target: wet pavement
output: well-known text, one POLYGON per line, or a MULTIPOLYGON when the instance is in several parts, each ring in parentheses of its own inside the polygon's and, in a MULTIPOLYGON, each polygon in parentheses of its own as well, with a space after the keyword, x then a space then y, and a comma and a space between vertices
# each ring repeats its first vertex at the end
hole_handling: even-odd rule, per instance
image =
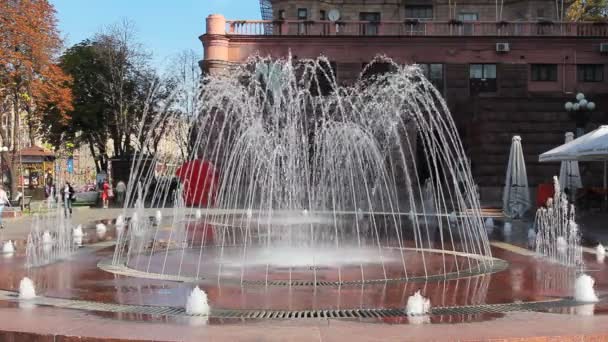
MULTIPOLYGON (((48 307, 19 308, 18 303, 11 301, 0 302, 0 329, 10 330, 11 325, 1 321, 3 316, 10 314, 32 324, 25 331, 50 331, 54 333, 67 330, 53 324, 65 324, 68 320, 76 322, 71 330, 86 333, 80 328, 90 326, 90 336, 124 338, 128 327, 135 329, 139 337, 166 340, 181 340, 211 336, 241 340, 270 339, 269 331, 275 331, 277 340, 293 339, 340 340, 339 337, 351 336, 356 340, 367 338, 397 339, 397 334, 406 333, 412 337, 429 338, 443 336, 448 340, 456 336, 460 338, 527 336, 556 336, 560 334, 595 333, 608 333, 608 272, 608 266, 589 253, 585 253, 585 271, 596 279, 595 288, 602 301, 592 306, 569 307, 553 309, 540 313, 508 312, 435 315, 421 321, 413 321, 405 317, 389 317, 385 319, 348 320, 344 321, 327 319, 284 321, 250 320, 172 316, 68 310, 48 307), (449 334, 445 327, 456 323, 461 327, 456 335, 449 334), (531 317, 539 321, 538 325, 532 325, 527 320, 531 317), (427 323, 423 332, 420 326, 412 323, 427 323), (356 330, 362 333, 358 336, 352 335, 356 330), (580 322, 573 329, 572 321, 580 322), (555 328, 544 326, 544 321, 555 328), (471 328, 479 334, 471 334, 471 328), (372 330, 378 335, 369 335, 372 330)), ((542 259, 520 254, 515 249, 492 247, 492 255, 509 263, 508 269, 492 274, 485 274, 457 279, 421 282, 398 282, 341 286, 242 286, 236 283, 201 282, 201 287, 208 293, 210 306, 214 309, 315 310, 381 308, 404 308, 409 296, 418 290, 431 301, 433 307, 445 307, 541 301, 549 301, 572 296, 575 270, 542 259)), ((0 289, 16 292, 22 276, 33 278, 39 296, 108 303, 137 305, 183 307, 193 284, 120 276, 100 270, 96 263, 113 255, 113 247, 97 248, 99 242, 110 241, 115 237, 111 228, 106 236, 99 238, 93 228, 86 230, 85 245, 70 259, 35 269, 25 269, 24 244, 19 242, 16 255, 0 257, 0 289)), ((505 236, 498 227, 492 234, 493 239, 506 241, 515 246, 525 247, 527 242, 523 234, 528 227, 524 224, 514 226, 511 236, 505 236)), ((23 325, 13 324, 16 330, 23 325)))

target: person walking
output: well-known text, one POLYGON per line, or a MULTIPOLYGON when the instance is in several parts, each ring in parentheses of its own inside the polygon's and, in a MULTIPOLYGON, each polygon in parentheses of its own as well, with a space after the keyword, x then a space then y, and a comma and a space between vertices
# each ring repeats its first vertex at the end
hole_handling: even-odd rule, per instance
POLYGON ((69 182, 66 182, 62 191, 62 198, 64 205, 64 213, 66 218, 71 217, 72 213, 72 202, 74 198, 74 193, 75 193, 73 188, 69 182))
POLYGON ((109 207, 110 190, 110 186, 107 180, 104 180, 102 187, 102 192, 101 196, 102 198, 103 208, 106 209, 109 207))
POLYGON ((2 185, 0 185, 0 229, 4 229, 3 222, 3 214, 4 208, 6 205, 10 206, 10 201, 5 190, 4 189, 2 185))
POLYGON ((117 183, 116 188, 116 200, 119 206, 123 206, 124 204, 125 196, 127 188, 125 183, 121 180, 117 183))

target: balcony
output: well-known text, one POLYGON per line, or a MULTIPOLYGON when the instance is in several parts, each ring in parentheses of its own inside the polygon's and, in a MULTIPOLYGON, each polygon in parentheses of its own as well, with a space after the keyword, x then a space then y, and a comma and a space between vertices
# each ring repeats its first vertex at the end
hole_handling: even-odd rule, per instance
POLYGON ((367 21, 344 21, 340 22, 287 20, 279 21, 247 20, 243 21, 235 20, 226 20, 225 35, 235 36, 239 35, 252 36, 264 35, 281 36, 496 36, 501 37, 524 36, 591 37, 608 37, 608 23, 577 22, 458 22, 454 21, 446 22, 407 20, 402 22, 394 21, 371 22, 367 21))

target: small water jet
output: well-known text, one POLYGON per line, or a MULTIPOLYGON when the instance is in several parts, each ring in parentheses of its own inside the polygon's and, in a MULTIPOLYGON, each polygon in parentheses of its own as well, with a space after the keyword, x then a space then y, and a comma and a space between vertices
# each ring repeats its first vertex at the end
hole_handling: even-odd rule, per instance
POLYGON ((488 230, 493 230, 493 229, 495 225, 494 221, 492 217, 488 217, 484 222, 484 227, 488 230))
POLYGON ((543 255, 549 259, 564 265, 575 267, 583 265, 582 250, 580 243, 580 233, 577 225, 575 221, 575 210, 574 205, 570 204, 565 194, 561 192, 558 178, 554 176, 554 197, 547 201, 547 207, 538 209, 536 214, 535 225, 537 227, 536 242, 536 251, 539 255, 543 255))
POLYGON ((564 237, 562 236, 558 236, 556 240, 556 246, 558 253, 564 253, 567 251, 568 247, 568 243, 564 237))
POLYGON ((456 212, 455 213, 454 211, 450 213, 449 220, 451 224, 456 223, 458 218, 456 212))
POLYGON ((4 242, 2 249, 2 253, 7 254, 11 254, 15 252, 15 247, 13 242, 10 240, 8 241, 4 242))
POLYGON ((422 296, 419 289, 416 293, 408 298, 406 308, 406 313, 411 316, 412 315, 425 315, 430 312, 431 304, 429 299, 422 296))
POLYGON ((98 223, 97 225, 96 223, 96 232, 99 233, 105 233, 107 231, 107 227, 106 225, 102 223, 98 223))
POLYGON ((599 300, 595 292, 594 288, 595 280, 590 276, 586 274, 580 274, 576 279, 574 289, 574 300, 582 302, 598 302, 599 300))
POLYGON ((155 221, 156 225, 161 225, 162 220, 163 216, 162 212, 159 210, 157 210, 156 213, 155 217, 155 221))
POLYGON ((73 237, 76 238, 81 238, 85 235, 84 234, 83 230, 82 225, 78 225, 73 231, 73 237))
POLYGON ((505 222, 503 228, 503 233, 506 235, 510 235, 512 232, 512 224, 509 222, 505 222))
POLYGON ((600 243, 596 246, 595 251, 596 249, 596 259, 597 263, 604 263, 604 262, 606 255, 606 250, 604 246, 600 243))
POLYGON ((191 292, 187 299, 186 306, 185 310, 188 315, 195 315, 208 316, 210 311, 210 306, 209 308, 207 294, 197 286, 191 291, 191 292))
POLYGON ((53 243, 53 239, 49 231, 44 231, 43 235, 42 236, 42 243, 45 244, 49 245, 53 243))
POLYGON ((117 229, 119 228, 123 229, 126 225, 125 219, 123 215, 119 215, 116 220, 115 227, 116 225, 117 229))
POLYGON ((605 256, 606 252, 606 250, 604 246, 600 243, 596 246, 596 254, 599 256, 605 256))
POLYGON ((20 281, 19 288, 19 298, 22 299, 29 300, 27 299, 32 299, 36 297, 35 287, 33 282, 30 278, 26 277, 25 277, 20 281))
POLYGON ((70 219, 65 217, 62 206, 58 206, 43 215, 35 214, 33 220, 26 244, 26 267, 36 267, 46 265, 67 258, 74 252, 73 233, 73 229, 70 219))

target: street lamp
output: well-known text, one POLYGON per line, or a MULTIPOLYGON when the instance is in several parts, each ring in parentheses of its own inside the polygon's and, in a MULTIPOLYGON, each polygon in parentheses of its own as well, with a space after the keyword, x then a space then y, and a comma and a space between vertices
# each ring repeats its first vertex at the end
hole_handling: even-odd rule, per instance
POLYGON ((4 153, 8 152, 9 150, 9 148, 5 146, 1 146, 3 147, 0 147, 0 151, 2 154, 0 157, 0 164, 1 182, 3 186, 5 183, 5 179, 4 174, 5 176, 4 167, 4 153))
POLYGON ((578 93, 575 98, 577 100, 574 102, 569 101, 565 103, 564 107, 566 111, 572 114, 576 123, 576 137, 580 137, 584 134, 584 130, 588 120, 590 112, 596 109, 595 103, 586 99, 584 93, 578 93))

